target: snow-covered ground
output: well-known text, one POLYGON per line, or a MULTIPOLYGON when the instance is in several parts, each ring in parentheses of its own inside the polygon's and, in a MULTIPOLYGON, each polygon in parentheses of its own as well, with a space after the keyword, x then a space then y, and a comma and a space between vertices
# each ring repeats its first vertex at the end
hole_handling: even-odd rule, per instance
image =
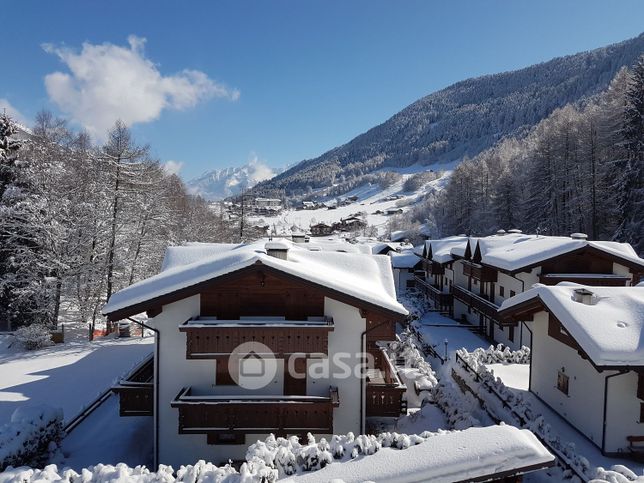
POLYGON ((140 465, 153 466, 153 418, 149 416, 129 417, 120 417, 117 395, 112 395, 84 420, 63 440, 58 457, 53 462, 61 468, 68 467, 78 472, 85 467, 92 466, 98 463, 109 464, 125 463, 133 467, 140 465))
POLYGON ((441 356, 445 356, 445 341, 447 341, 447 351, 451 359, 457 349, 466 348, 469 352, 480 347, 487 348, 490 344, 485 338, 478 334, 471 331, 469 327, 437 312, 426 312, 419 320, 414 322, 416 327, 423 338, 424 342, 431 344, 441 356))
MULTIPOLYGON (((338 197, 345 198, 352 196, 358 196, 358 201, 331 210, 324 208, 312 210, 285 210, 277 216, 270 217, 266 216, 250 218, 255 223, 263 223, 276 228, 278 234, 294 225, 306 230, 310 225, 321 222, 331 224, 363 211, 367 213, 367 223, 376 227, 380 235, 385 234, 387 222, 391 216, 383 214, 376 214, 377 210, 384 212, 389 209, 401 208, 405 211, 429 192, 441 189, 446 185, 455 163, 445 165, 428 166, 414 166, 399 169, 387 168, 387 171, 395 171, 401 174, 402 178, 391 186, 383 190, 377 184, 364 184, 338 197), (442 177, 428 183, 420 190, 415 192, 403 192, 403 186, 405 181, 412 176, 429 168, 443 172, 442 177), (393 200, 387 200, 387 198, 395 194, 400 198, 393 200)), ((328 201, 324 197, 322 201, 328 201)))
POLYGON ((609 468, 615 465, 624 465, 639 475, 644 475, 644 464, 629 460, 603 456, 600 449, 539 399, 528 391, 529 379, 529 365, 523 364, 489 364, 485 367, 493 370, 496 377, 500 378, 505 386, 517 394, 521 393, 525 399, 530 405, 536 414, 541 414, 561 440, 574 443, 578 454, 582 455, 590 461, 591 465, 609 468))
POLYGON ((24 404, 44 404, 63 409, 64 421, 69 421, 121 376, 149 355, 153 349, 154 337, 110 338, 99 339, 92 342, 85 340, 76 340, 34 351, 19 351, 14 343, 10 348, 8 342, 13 336, 3 335, 0 339, 0 424, 8 422, 14 410, 24 404))

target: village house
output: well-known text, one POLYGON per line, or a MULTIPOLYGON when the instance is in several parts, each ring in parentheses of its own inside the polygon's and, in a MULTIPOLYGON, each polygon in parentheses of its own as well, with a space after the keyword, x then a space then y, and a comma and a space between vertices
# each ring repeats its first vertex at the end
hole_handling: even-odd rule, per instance
POLYGON ((310 231, 312 236, 327 236, 333 233, 333 226, 321 222, 310 226, 310 231))
POLYGON ((507 327, 502 326, 497 313, 500 305, 504 300, 527 290, 536 283, 552 285, 562 281, 570 281, 596 286, 629 286, 637 284, 644 273, 644 260, 639 258, 630 244, 604 241, 589 241, 584 234, 574 234, 569 237, 560 237, 523 234, 517 229, 487 237, 475 238, 462 236, 426 241, 422 253, 425 273, 417 275, 417 283, 436 306, 458 320, 479 326, 481 332, 492 341, 501 342, 513 348, 530 345, 530 332, 525 323, 507 327))
POLYGON ((555 286, 538 284, 525 292, 503 302, 499 314, 503 325, 516 326, 523 321, 531 320, 532 339, 529 390, 597 445, 605 455, 644 454, 644 287, 592 286, 563 282, 555 286))
POLYGON ((396 251, 389 251, 388 254, 391 260, 396 291, 398 295, 406 293, 409 288, 415 288, 415 272, 422 268, 422 261, 420 257, 414 253, 411 249, 396 251))
POLYGON ((371 417, 398 417, 405 409, 403 394, 406 389, 378 342, 395 340, 395 327, 408 313, 397 301, 390 262, 387 257, 334 251, 335 244, 296 244, 283 240, 236 245, 222 244, 195 244, 168 248, 160 273, 113 294, 102 312, 112 321, 123 320, 147 311, 147 326, 156 333, 155 362, 115 387, 120 396, 122 414, 150 414, 154 417, 155 462, 177 466, 202 459, 219 463, 243 457, 248 445, 271 434, 286 435, 363 433, 371 417), (259 375, 268 377, 261 387, 250 387, 240 378, 259 375), (264 344, 240 357, 239 348, 243 343, 264 344), (359 373, 366 353, 373 362, 363 378, 359 373))

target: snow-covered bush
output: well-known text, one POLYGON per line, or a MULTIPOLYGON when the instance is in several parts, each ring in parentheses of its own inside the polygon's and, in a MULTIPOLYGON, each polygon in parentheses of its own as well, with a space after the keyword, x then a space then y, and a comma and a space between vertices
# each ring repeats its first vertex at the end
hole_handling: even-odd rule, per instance
POLYGON ((478 348, 472 352, 468 352, 465 348, 457 351, 468 363, 476 368, 478 364, 492 364, 496 363, 513 364, 530 364, 530 349, 523 345, 520 350, 512 351, 509 347, 499 344, 496 346, 490 345, 488 349, 478 348))
POLYGON ((14 335, 17 341, 27 350, 34 350, 53 345, 50 329, 44 325, 40 324, 32 324, 32 325, 21 327, 15 331, 14 335))
POLYGON ((18 407, 12 415, 10 422, 0 426, 0 470, 10 466, 30 464, 38 464, 48 456, 50 450, 55 449, 63 437, 62 418, 63 420, 62 410, 43 405, 18 407))
MULTIPOLYGON (((458 355, 475 371, 474 375, 456 362, 453 366, 454 371, 467 382, 468 386, 475 391, 484 402, 487 411, 498 419, 510 424, 528 429, 544 441, 557 456, 561 460, 584 476, 586 480, 591 480, 596 483, 620 483, 632 481, 639 481, 644 482, 644 476, 638 480, 628 479, 633 473, 628 468, 618 465, 607 471, 600 467, 593 467, 587 459, 577 451, 574 443, 563 440, 552 426, 548 423, 542 415, 536 414, 530 404, 521 393, 516 393, 505 386, 500 378, 496 378, 493 371, 487 368, 480 360, 490 356, 496 351, 492 348, 486 351, 469 353, 464 349, 457 351, 458 355)), ((563 472, 565 479, 577 478, 569 469, 563 472)))

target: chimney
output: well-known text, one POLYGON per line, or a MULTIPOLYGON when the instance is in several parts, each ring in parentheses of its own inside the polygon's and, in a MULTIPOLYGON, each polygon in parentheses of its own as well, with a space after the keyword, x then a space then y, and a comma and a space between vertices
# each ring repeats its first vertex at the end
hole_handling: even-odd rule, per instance
POLYGON ((270 241, 265 244, 265 247, 267 255, 283 260, 288 260, 288 255, 289 245, 283 240, 279 240, 275 241, 270 241))
POLYGON ((587 240, 588 236, 587 234, 583 233, 572 233, 570 236, 570 238, 577 240, 587 240))
POLYGON ((512 229, 508 230, 508 233, 515 234, 521 234, 523 233, 522 230, 518 229, 512 229))
POLYGON ((496 233, 497 236, 502 236, 506 234, 506 231, 502 229, 499 229, 496 233))
POLYGON ((573 291, 573 300, 576 302, 582 303, 586 305, 595 305, 597 302, 597 298, 595 294, 591 291, 585 288, 580 288, 573 291))

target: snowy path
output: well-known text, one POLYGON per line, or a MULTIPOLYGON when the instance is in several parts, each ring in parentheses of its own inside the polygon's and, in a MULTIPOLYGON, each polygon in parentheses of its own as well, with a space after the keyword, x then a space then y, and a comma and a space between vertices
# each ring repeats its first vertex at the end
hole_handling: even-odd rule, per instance
POLYGON ((7 422, 16 408, 26 403, 45 404, 63 409, 65 421, 69 421, 86 405, 93 401, 95 397, 109 387, 121 376, 152 352, 154 337, 117 339, 109 338, 94 341, 70 342, 35 351, 8 351, 0 352, 0 424, 7 422))
POLYGON ((537 414, 542 414, 546 422, 550 424, 563 441, 568 441, 574 443, 578 453, 587 458, 593 466, 601 466, 605 468, 609 468, 614 465, 619 464, 627 466, 637 474, 644 474, 644 464, 637 463, 632 460, 606 457, 601 453, 600 449, 543 402, 528 391, 529 366, 522 364, 488 364, 487 368, 494 370, 494 374, 502 380, 505 386, 514 392, 521 393, 537 414))
POLYGON ((118 398, 112 394, 106 401, 93 412, 63 440, 61 449, 63 457, 52 462, 62 467, 68 467, 78 471, 83 468, 99 463, 110 464, 125 463, 132 467, 139 465, 153 466, 153 418, 149 416, 131 417, 119 417, 118 398))
POLYGON ((414 323, 423 337, 425 342, 435 346, 438 353, 442 356, 445 350, 444 342, 447 340, 447 347, 449 355, 452 360, 455 351, 464 347, 470 352, 479 347, 489 347, 490 343, 483 337, 470 331, 467 326, 460 324, 454 320, 437 312, 426 312, 419 320, 414 323))

